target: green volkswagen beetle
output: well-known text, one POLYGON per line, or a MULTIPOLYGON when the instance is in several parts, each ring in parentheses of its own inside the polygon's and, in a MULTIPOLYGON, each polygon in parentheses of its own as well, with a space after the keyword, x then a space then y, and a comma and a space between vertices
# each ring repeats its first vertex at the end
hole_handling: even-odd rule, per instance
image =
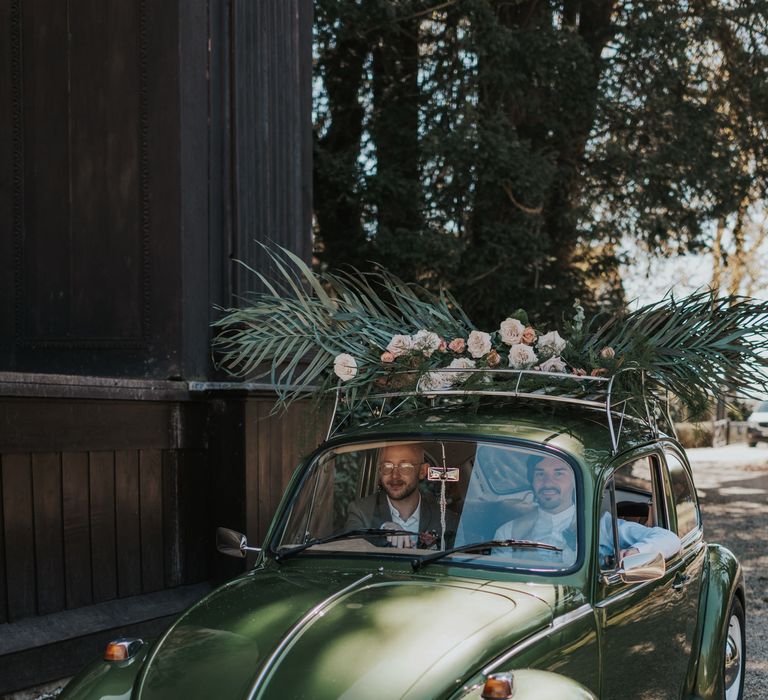
POLYGON ((744 680, 744 586, 741 567, 730 550, 706 542, 689 464, 680 443, 640 421, 622 421, 588 406, 480 397, 475 402, 428 406, 375 419, 331 438, 298 467, 261 549, 249 546, 241 534, 219 530, 219 550, 239 556, 258 551, 255 567, 215 591, 187 611, 156 641, 117 640, 64 690, 66 699, 247 698, 399 698, 632 699, 694 698, 741 699, 744 680))

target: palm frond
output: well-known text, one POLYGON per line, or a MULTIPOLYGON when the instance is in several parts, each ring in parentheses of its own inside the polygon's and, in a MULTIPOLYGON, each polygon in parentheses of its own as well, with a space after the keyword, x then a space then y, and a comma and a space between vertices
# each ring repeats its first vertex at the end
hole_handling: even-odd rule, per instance
POLYGON ((679 300, 671 296, 623 316, 617 316, 605 321, 585 343, 585 350, 595 352, 606 346, 612 347, 618 357, 643 369, 659 384, 678 396, 690 409, 697 410, 706 404, 710 395, 726 393, 757 397, 768 387, 768 361, 765 354, 768 349, 768 303, 738 296, 718 297, 708 290, 697 292, 679 300))

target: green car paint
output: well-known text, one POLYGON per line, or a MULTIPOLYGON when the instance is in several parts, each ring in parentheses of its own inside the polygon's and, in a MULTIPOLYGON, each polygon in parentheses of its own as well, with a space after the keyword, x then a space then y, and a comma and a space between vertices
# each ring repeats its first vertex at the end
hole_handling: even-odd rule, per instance
POLYGON ((700 533, 659 579, 639 584, 601 581, 597 563, 598 519, 603 486, 615 467, 644 454, 658 454, 674 440, 651 437, 632 424, 622 434, 622 452, 614 457, 604 422, 569 411, 523 411, 508 409, 489 411, 450 410, 376 422, 332 440, 298 468, 276 514, 255 568, 216 590, 183 614, 160 639, 129 662, 95 662, 74 679, 61 696, 65 700, 191 698, 479 698, 488 673, 513 671, 516 698, 637 698, 654 697, 718 699, 722 697, 722 659, 730 600, 743 594, 742 571, 732 554, 718 545, 706 545, 700 533), (272 554, 308 468, 320 451, 349 444, 409 438, 423 440, 452 438, 543 448, 562 456, 578 470, 584 551, 576 567, 562 574, 465 566, 452 561, 438 561, 414 572, 408 557, 384 556, 303 555, 277 562, 272 554), (692 581, 681 595, 676 587, 683 567, 692 581))

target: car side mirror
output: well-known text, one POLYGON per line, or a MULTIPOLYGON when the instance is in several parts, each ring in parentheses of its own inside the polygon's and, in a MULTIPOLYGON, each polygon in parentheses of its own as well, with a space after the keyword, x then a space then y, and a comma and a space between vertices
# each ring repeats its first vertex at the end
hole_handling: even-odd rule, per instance
POLYGON ((662 577, 665 572, 665 561, 661 552, 655 551, 635 554, 624 557, 621 562, 621 568, 619 572, 622 582, 627 583, 638 583, 656 580, 662 577))
POLYGON ((216 547, 219 552, 226 555, 241 558, 245 558, 248 551, 256 552, 260 552, 262 548, 249 547, 246 536, 236 531, 222 527, 218 527, 216 533, 216 547))

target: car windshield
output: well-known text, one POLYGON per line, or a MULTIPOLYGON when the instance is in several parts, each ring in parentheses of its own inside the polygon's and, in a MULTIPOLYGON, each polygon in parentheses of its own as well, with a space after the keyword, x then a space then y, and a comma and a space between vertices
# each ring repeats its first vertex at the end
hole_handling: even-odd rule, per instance
POLYGON ((292 502, 288 516, 273 547, 279 556, 341 553, 352 556, 407 556, 445 564, 551 571, 568 571, 578 559, 577 477, 571 465, 553 452, 508 444, 444 440, 440 441, 390 441, 342 446, 322 453, 310 465, 292 502))
POLYGON ((765 402, 762 402, 756 406, 753 412, 756 413, 768 413, 768 401, 763 401, 765 402))

